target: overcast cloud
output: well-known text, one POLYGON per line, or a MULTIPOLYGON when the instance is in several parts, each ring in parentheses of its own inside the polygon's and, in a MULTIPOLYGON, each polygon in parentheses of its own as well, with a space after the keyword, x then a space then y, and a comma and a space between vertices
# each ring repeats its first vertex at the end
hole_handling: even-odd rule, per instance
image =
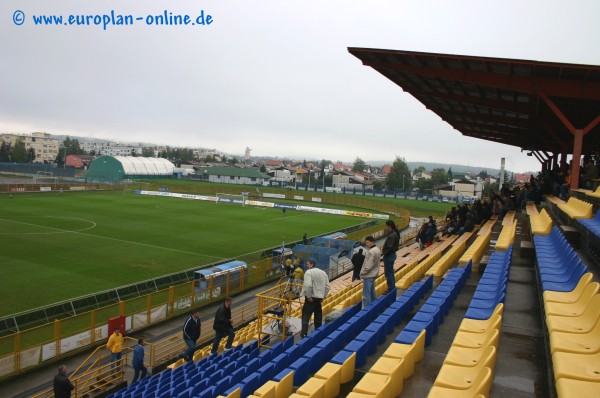
POLYGON ((539 163, 516 148, 462 136, 410 95, 347 52, 347 46, 445 53, 600 65, 599 28, 600 0, 504 1, 268 1, 234 0, 187 1, 183 0, 76 1, 2 0, 0 9, 0 132, 28 133, 36 131, 172 145, 215 148, 230 153, 242 154, 247 145, 255 156, 289 156, 352 162, 357 156, 365 160, 391 161, 398 155, 409 161, 446 162, 498 168, 501 156, 507 158, 507 168, 514 171, 539 170, 539 163), (32 15, 106 14, 111 12, 141 16, 161 14, 165 11, 197 17, 201 10, 215 21, 209 26, 148 26, 140 21, 131 26, 34 26, 32 15), (15 10, 23 11, 26 17, 21 27, 12 23, 15 10))

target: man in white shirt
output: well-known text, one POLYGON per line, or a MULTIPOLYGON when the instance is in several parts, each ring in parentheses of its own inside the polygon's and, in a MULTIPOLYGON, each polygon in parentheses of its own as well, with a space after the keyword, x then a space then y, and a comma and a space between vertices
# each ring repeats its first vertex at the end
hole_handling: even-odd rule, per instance
POLYGON ((365 240, 365 244, 368 248, 360 275, 363 282, 363 308, 364 308, 376 299, 376 293, 374 283, 379 273, 381 254, 381 252, 372 236, 368 236, 365 240))
POLYGON ((328 277, 324 271, 316 267, 316 259, 310 258, 306 264, 307 270, 304 275, 304 280, 302 290, 300 294, 304 299, 304 304, 302 310, 302 324, 301 337, 305 337, 308 333, 308 327, 311 316, 314 314, 314 328, 316 329, 322 325, 322 309, 321 304, 323 300, 329 292, 330 288, 328 277))

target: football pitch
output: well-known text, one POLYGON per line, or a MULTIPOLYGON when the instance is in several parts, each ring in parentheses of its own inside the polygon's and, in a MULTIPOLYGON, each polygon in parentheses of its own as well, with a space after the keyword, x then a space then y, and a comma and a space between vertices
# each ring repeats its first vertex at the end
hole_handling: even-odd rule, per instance
POLYGON ((245 254, 299 240, 305 232, 311 237, 369 221, 363 218, 289 211, 284 215, 280 209, 262 208, 173 198, 106 192, 49 192, 0 196, 0 282, 3 298, 0 308, 0 317, 88 294, 200 266, 220 260, 234 258, 245 254))

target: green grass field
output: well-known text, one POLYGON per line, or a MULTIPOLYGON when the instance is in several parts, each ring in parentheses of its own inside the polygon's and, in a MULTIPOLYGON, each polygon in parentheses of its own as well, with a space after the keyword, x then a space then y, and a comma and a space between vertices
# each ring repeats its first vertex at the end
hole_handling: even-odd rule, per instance
POLYGON ((0 306, 0 317, 84 295, 199 266, 226 258, 233 258, 262 249, 280 245, 283 240, 287 242, 298 241, 306 231, 310 237, 368 221, 360 218, 287 211, 285 218, 280 209, 267 209, 180 199, 107 192, 51 193, 0 195, 0 266, 3 271, 0 286, 4 297, 0 306))

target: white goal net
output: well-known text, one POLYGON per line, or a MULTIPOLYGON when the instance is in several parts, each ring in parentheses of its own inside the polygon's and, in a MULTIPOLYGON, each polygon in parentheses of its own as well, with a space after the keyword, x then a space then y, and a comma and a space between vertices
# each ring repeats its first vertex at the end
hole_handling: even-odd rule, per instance
POLYGON ((248 197, 248 193, 242 193, 238 195, 234 194, 218 193, 216 193, 216 197, 219 199, 215 202, 218 203, 229 203, 240 204, 245 207, 245 203, 248 197))

